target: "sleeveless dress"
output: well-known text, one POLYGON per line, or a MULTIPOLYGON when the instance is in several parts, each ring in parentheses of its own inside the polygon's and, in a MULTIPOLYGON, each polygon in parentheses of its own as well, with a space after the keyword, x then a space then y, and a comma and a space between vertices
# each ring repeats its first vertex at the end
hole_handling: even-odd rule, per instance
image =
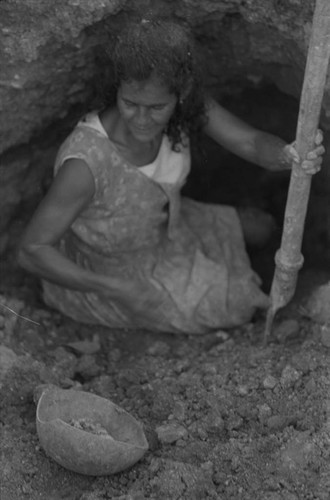
POLYGON ((55 163, 55 175, 68 158, 81 158, 88 165, 95 181, 95 194, 90 204, 77 218, 61 240, 59 250, 78 265, 97 273, 134 283, 136 296, 147 289, 153 306, 138 316, 126 306, 94 292, 84 292, 67 289, 43 280, 44 301, 74 319, 85 323, 105 325, 118 328, 145 328, 153 331, 196 334, 211 332, 220 328, 233 327, 249 321, 257 308, 263 305, 266 297, 259 288, 258 278, 250 266, 237 213, 232 207, 199 203, 179 195, 190 169, 190 151, 188 142, 177 151, 173 151, 168 137, 164 135, 156 161, 142 168, 135 166, 122 157, 116 146, 108 137, 96 113, 89 113, 76 127, 60 148, 55 163))

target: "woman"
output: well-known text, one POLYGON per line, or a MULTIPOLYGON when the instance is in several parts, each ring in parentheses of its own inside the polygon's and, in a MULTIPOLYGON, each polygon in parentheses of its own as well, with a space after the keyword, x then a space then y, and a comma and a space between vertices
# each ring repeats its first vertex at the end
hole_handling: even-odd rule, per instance
MULTIPOLYGON (((294 149, 275 136, 259 131, 242 122, 211 99, 204 99, 193 44, 188 34, 179 24, 166 20, 144 20, 127 25, 121 33, 111 54, 115 70, 116 103, 108 102, 101 111, 90 113, 82 119, 62 146, 57 156, 53 183, 26 230, 20 246, 19 259, 21 265, 43 279, 44 299, 50 305, 79 321, 116 327, 140 327, 176 333, 204 333, 224 327, 236 326, 249 320, 257 308, 268 307, 268 298, 260 289, 260 279, 252 270, 246 253, 240 219, 232 207, 202 204, 180 197, 180 190, 188 176, 190 165, 190 144, 202 130, 220 144, 236 154, 269 170, 288 169, 297 155, 294 149)), ((319 170, 324 149, 318 136, 316 149, 301 166, 311 173, 319 170)))

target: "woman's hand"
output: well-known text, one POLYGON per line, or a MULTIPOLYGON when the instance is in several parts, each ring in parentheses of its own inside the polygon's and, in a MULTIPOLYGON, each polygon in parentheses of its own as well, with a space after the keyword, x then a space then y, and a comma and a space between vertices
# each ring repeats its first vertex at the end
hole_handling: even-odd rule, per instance
POLYGON ((162 303, 164 299, 162 294, 156 285, 148 282, 147 278, 137 275, 132 279, 125 281, 118 279, 109 278, 109 283, 108 290, 103 291, 103 295, 109 296, 110 300, 114 300, 127 314, 138 321, 140 317, 143 319, 156 316, 160 322, 164 315, 162 303))
POLYGON ((259 130, 249 125, 241 120, 225 109, 212 99, 208 99, 207 114, 208 120, 204 129, 205 133, 222 146, 233 153, 249 162, 262 167, 269 171, 276 172, 291 169, 293 162, 300 164, 303 170, 309 174, 315 174, 320 170, 322 161, 322 156, 325 150, 322 144, 323 138, 322 130, 318 130, 315 139, 315 148, 307 154, 306 158, 301 164, 295 143, 287 144, 279 137, 270 133, 259 130))
POLYGON ((315 148, 307 154, 306 159, 300 163, 300 158, 298 153, 296 149, 296 142, 291 143, 286 145, 283 150, 284 161, 288 166, 290 169, 292 165, 294 163, 300 164, 305 173, 312 175, 320 171, 322 163, 323 158, 322 157, 325 151, 323 144, 322 146, 323 139, 323 135, 322 130, 318 129, 315 139, 315 148))

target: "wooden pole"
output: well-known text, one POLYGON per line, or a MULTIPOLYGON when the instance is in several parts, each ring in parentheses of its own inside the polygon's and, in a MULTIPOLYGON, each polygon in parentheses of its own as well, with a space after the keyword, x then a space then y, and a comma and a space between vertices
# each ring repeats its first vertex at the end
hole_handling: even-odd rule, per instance
MULTIPOLYGON (((270 294, 271 304, 267 314, 264 342, 265 345, 270 334, 274 317, 278 309, 282 308, 290 301, 294 294, 299 270, 303 264, 303 257, 301 253, 301 247, 311 183, 311 175, 304 172, 300 165, 293 163, 284 219, 284 224, 280 249, 276 253, 275 260, 276 266, 270 294)), ((315 138, 317 131, 321 109, 330 53, 330 0, 316 0, 310 40, 300 104, 296 135, 296 148, 302 162, 305 158, 308 152, 315 148, 315 138)))

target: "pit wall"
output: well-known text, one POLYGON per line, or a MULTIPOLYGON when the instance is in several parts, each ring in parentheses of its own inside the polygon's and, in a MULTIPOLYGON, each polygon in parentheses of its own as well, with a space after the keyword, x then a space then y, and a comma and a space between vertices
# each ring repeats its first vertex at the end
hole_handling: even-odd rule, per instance
MULTIPOLYGON (((221 98, 229 87, 235 90, 234 82, 246 81, 256 85, 263 81, 272 82, 282 91, 298 99, 302 84, 314 4, 312 0, 208 0, 202 2, 195 0, 93 0, 42 0, 3 0, 0 4, 0 187, 0 254, 4 254, 14 244, 35 207, 49 185, 53 160, 58 146, 78 118, 88 107, 100 72, 98 53, 106 29, 116 34, 129 14, 135 11, 167 13, 191 26, 199 45, 201 57, 206 64, 206 85, 215 97, 221 98)), ((330 240, 330 228, 325 224, 328 219, 329 170, 325 168, 314 182, 318 208, 315 217, 323 221, 326 239, 330 240)), ((329 127, 330 103, 328 79, 325 96, 322 125, 326 131, 329 127)))

